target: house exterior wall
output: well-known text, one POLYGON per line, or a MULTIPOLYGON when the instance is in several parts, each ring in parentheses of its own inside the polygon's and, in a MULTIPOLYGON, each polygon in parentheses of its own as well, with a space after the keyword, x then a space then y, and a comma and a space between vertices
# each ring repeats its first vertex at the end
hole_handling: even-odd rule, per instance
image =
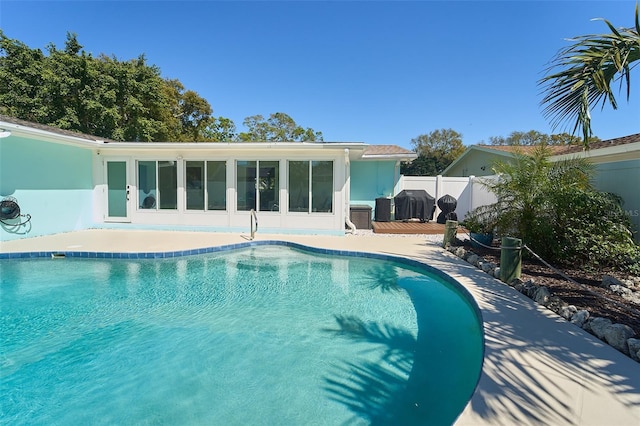
POLYGON ((640 159, 633 159, 635 160, 619 161, 609 163, 597 164, 596 167, 597 172, 595 177, 594 184, 599 190, 614 193, 622 197, 624 201, 623 208, 629 216, 636 232, 635 237, 636 242, 640 242, 640 191, 638 187, 640 183, 640 159))
MULTIPOLYGON (((33 220, 25 226, 7 225, 0 227, 0 241, 94 228, 193 230, 236 232, 248 231, 251 227, 252 207, 258 213, 261 232, 345 234, 351 204, 365 204, 374 208, 376 198, 393 196, 399 180, 400 161, 416 157, 414 153, 390 145, 372 149, 362 142, 304 143, 287 142, 243 143, 147 143, 104 141, 92 136, 65 131, 19 120, 8 119, 1 122, 3 131, 0 140, 0 196, 17 198, 22 212, 30 214, 33 220)), ((12 225, 21 221, 9 219, 12 225)))
POLYGON ((394 189, 400 177, 395 161, 383 161, 355 161, 351 162, 351 167, 350 204, 355 205, 368 205, 373 208, 375 205, 375 199, 380 198, 393 197, 394 193, 394 189))
POLYGON ((496 161, 505 160, 505 156, 477 150, 474 150, 472 155, 468 155, 463 158, 456 164, 452 165, 451 169, 447 170, 445 176, 456 177, 485 176, 493 174, 492 167, 496 161))
POLYGON ((93 197, 92 158, 91 150, 70 146, 50 143, 28 138, 12 136, 7 138, 0 139, 0 198, 12 196, 17 199, 22 214, 30 214, 32 218, 26 225, 16 227, 0 224, 0 241, 7 241, 28 236, 38 236, 84 229, 92 224, 93 197))
POLYGON ((251 150, 230 148, 226 150, 218 150, 191 152, 187 150, 137 151, 110 149, 99 153, 94 158, 96 190, 94 196, 94 221, 102 227, 115 228, 134 227, 140 229, 183 229, 234 232, 248 232, 251 224, 251 212, 238 209, 237 167, 238 161, 276 162, 279 166, 278 207, 274 210, 257 212, 260 232, 291 233, 313 233, 344 234, 345 224, 345 189, 347 174, 344 150, 334 150, 320 149, 316 151, 277 150, 273 149, 251 150), (288 207, 289 161, 333 161, 332 212, 291 212, 288 207), (220 161, 226 163, 226 210, 215 211, 191 210, 186 208, 188 191, 185 187, 186 163, 192 161, 220 161), (143 209, 138 178, 138 165, 139 161, 168 161, 177 163, 177 208, 165 210, 143 209), (127 208, 130 216, 125 220, 114 220, 107 215, 107 183, 106 164, 110 161, 127 161, 127 182, 131 196, 127 208))
MULTIPOLYGON (((238 185, 238 161, 247 161, 277 165, 276 200, 262 199, 274 205, 258 207, 259 232, 344 234, 346 217, 349 213, 349 196, 350 154, 350 149, 338 144, 231 144, 219 145, 193 144, 184 148, 182 144, 123 144, 81 140, 39 131, 27 131, 17 127, 10 136, 0 139, 0 197, 16 197, 23 214, 29 213, 33 219, 25 226, 0 225, 0 241, 10 240, 92 228, 195 230, 227 232, 249 232, 251 225, 251 213, 237 206, 238 196, 244 192, 238 185), (222 187, 226 200, 226 210, 188 209, 187 166, 188 161, 202 162, 213 161, 226 164, 226 187, 222 187), (175 188, 168 192, 173 207, 156 209, 143 208, 138 174, 140 163, 145 161, 169 164, 175 171, 175 188), (308 201, 307 208, 289 209, 289 161, 307 162, 310 167, 310 176, 317 176, 319 180, 309 178, 309 193, 300 192, 308 201), (118 177, 126 170, 126 177, 118 178, 120 189, 109 188, 108 164, 117 164, 118 177), (108 207, 115 191, 119 193, 119 207, 124 207, 125 215, 108 207)), ((250 177, 241 182, 246 188, 259 186, 264 183, 250 177)), ((262 189, 275 198, 272 188, 262 189)))

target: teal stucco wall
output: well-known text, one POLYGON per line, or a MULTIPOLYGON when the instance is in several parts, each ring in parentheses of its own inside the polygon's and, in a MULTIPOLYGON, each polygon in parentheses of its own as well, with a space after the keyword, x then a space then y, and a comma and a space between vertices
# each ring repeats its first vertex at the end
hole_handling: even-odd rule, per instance
POLYGON ((92 154, 90 150, 59 144, 11 136, 0 140, 0 199, 9 196, 17 198, 22 214, 30 214, 32 218, 27 225, 16 227, 0 224, 0 241, 6 241, 26 237, 32 237, 89 228, 92 223, 93 195, 92 154))
POLYGON ((395 175, 395 161, 353 161, 351 167, 350 204, 368 205, 374 207, 376 198, 385 197, 392 197, 397 178, 395 175))
POLYGON ((622 197, 624 201, 623 208, 629 216, 634 227, 636 241, 640 243, 640 190, 637 188, 640 183, 640 159, 600 164, 595 167, 597 171, 594 184, 599 190, 614 193, 622 197))
POLYGON ((371 207, 370 220, 373 220, 375 216, 375 202, 376 198, 393 197, 393 192, 399 178, 396 174, 395 161, 352 161, 350 167, 350 205, 367 205, 371 207))

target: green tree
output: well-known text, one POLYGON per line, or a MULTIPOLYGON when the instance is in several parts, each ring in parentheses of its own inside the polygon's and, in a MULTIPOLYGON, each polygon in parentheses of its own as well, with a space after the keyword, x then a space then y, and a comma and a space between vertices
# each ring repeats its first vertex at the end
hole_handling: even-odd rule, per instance
MULTIPOLYGON (((550 135, 533 130, 526 132, 513 131, 508 137, 499 136, 491 137, 490 136, 489 141, 491 145, 510 146, 525 146, 548 145, 582 145, 582 138, 566 133, 554 134, 550 135)), ((591 142, 597 141, 600 139, 592 135, 591 142)))
POLYGON ((266 121, 262 115, 256 115, 245 118, 243 124, 249 130, 238 134, 238 140, 245 141, 291 141, 306 142, 323 141, 322 133, 309 128, 304 128, 296 124, 294 120, 288 115, 278 111, 277 113, 271 114, 266 121))
POLYGON ((52 44, 48 45, 49 56, 43 60, 43 84, 41 88, 44 95, 41 108, 47 112, 43 119, 49 124, 61 128, 105 137, 111 127, 100 125, 113 101, 113 93, 110 89, 116 82, 104 74, 105 69, 102 63, 83 51, 75 33, 67 33, 67 38, 64 50, 60 51, 52 44))
MULTIPOLYGON (((47 45, 48 57, 38 49, 31 49, 23 43, 8 38, 0 30, 0 113, 35 122, 115 140, 140 141, 190 141, 209 140, 209 126, 215 122, 210 104, 195 92, 187 89, 177 80, 166 80, 162 78, 158 67, 148 64, 144 55, 130 61, 123 61, 102 54, 95 58, 84 51, 75 34, 68 32, 64 50, 58 50, 54 44, 47 45)), ((228 130, 234 127, 230 120, 219 118, 228 130)))
POLYGON ((31 49, 22 42, 7 38, 0 28, 0 113, 5 115, 23 118, 30 121, 39 122, 46 113, 42 108, 42 100, 43 73, 44 53, 39 49, 31 49))
POLYGON ((401 166, 401 173, 407 175, 422 176, 429 175, 433 176, 441 173, 458 157, 466 150, 462 141, 462 135, 451 129, 439 129, 426 134, 419 135, 411 140, 414 151, 418 153, 418 158, 409 163, 403 163, 401 166))
POLYGON ((165 84, 160 75, 159 67, 147 65, 145 55, 140 55, 137 59, 126 61, 119 61, 115 57, 106 62, 106 69, 110 71, 115 81, 116 87, 113 88, 115 97, 114 108, 115 127, 110 137, 116 140, 137 141, 143 142, 150 141, 166 141, 167 136, 171 134, 164 112, 169 106, 169 102, 162 90, 165 84))
POLYGON ((164 80, 164 93, 167 98, 169 108, 163 112, 164 122, 168 124, 171 131, 168 140, 189 142, 204 141, 209 140, 209 135, 206 129, 215 120, 212 116, 213 111, 209 103, 195 92, 191 90, 185 90, 184 85, 178 80, 172 79, 164 80))
POLYGON ((545 93, 542 104, 546 104, 543 113, 551 122, 554 128, 563 123, 574 122, 572 133, 582 132, 584 145, 587 149, 592 135, 590 109, 600 103, 602 109, 608 103, 615 110, 618 106, 611 83, 619 82, 621 90, 626 85, 627 101, 630 94, 630 72, 640 59, 640 24, 637 3, 635 14, 635 28, 615 28, 608 20, 603 20, 612 32, 608 34, 586 35, 571 39, 572 44, 557 53, 547 70, 547 75, 539 81, 545 93))
POLYGON ((206 140, 220 142, 230 142, 238 139, 235 123, 230 119, 222 117, 213 117, 203 132, 206 140))
POLYGON ((401 165, 401 173, 406 176, 435 176, 441 174, 448 166, 451 162, 441 157, 437 157, 429 155, 419 155, 417 158, 410 162, 403 162, 401 165))
MULTIPOLYGON (((577 136, 567 133, 560 133, 558 134, 553 134, 550 136, 551 140, 549 144, 552 145, 558 145, 562 146, 569 145, 584 145, 583 139, 577 136)), ((602 140, 598 137, 592 135, 589 139, 589 143, 596 142, 602 140)))

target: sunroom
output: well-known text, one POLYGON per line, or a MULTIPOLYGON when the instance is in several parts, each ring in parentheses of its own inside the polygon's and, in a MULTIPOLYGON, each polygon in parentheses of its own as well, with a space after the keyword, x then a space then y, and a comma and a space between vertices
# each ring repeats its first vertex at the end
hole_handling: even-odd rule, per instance
POLYGON ((97 150, 94 159, 95 200, 94 220, 109 226, 119 223, 128 223, 151 227, 170 226, 185 226, 221 230, 243 230, 249 225, 252 210, 259 216, 261 228, 267 231, 287 232, 310 231, 333 233, 343 233, 349 204, 349 159, 360 157, 367 145, 360 143, 208 143, 187 144, 181 143, 107 143, 97 150))

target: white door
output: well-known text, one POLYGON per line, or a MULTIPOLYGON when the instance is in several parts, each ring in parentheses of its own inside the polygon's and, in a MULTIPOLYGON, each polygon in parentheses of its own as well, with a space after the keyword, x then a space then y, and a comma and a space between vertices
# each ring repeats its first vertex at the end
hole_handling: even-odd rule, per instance
POLYGON ((112 222, 130 222, 130 197, 131 199, 128 171, 129 165, 127 160, 107 160, 106 165, 107 199, 107 210, 105 220, 112 222))

